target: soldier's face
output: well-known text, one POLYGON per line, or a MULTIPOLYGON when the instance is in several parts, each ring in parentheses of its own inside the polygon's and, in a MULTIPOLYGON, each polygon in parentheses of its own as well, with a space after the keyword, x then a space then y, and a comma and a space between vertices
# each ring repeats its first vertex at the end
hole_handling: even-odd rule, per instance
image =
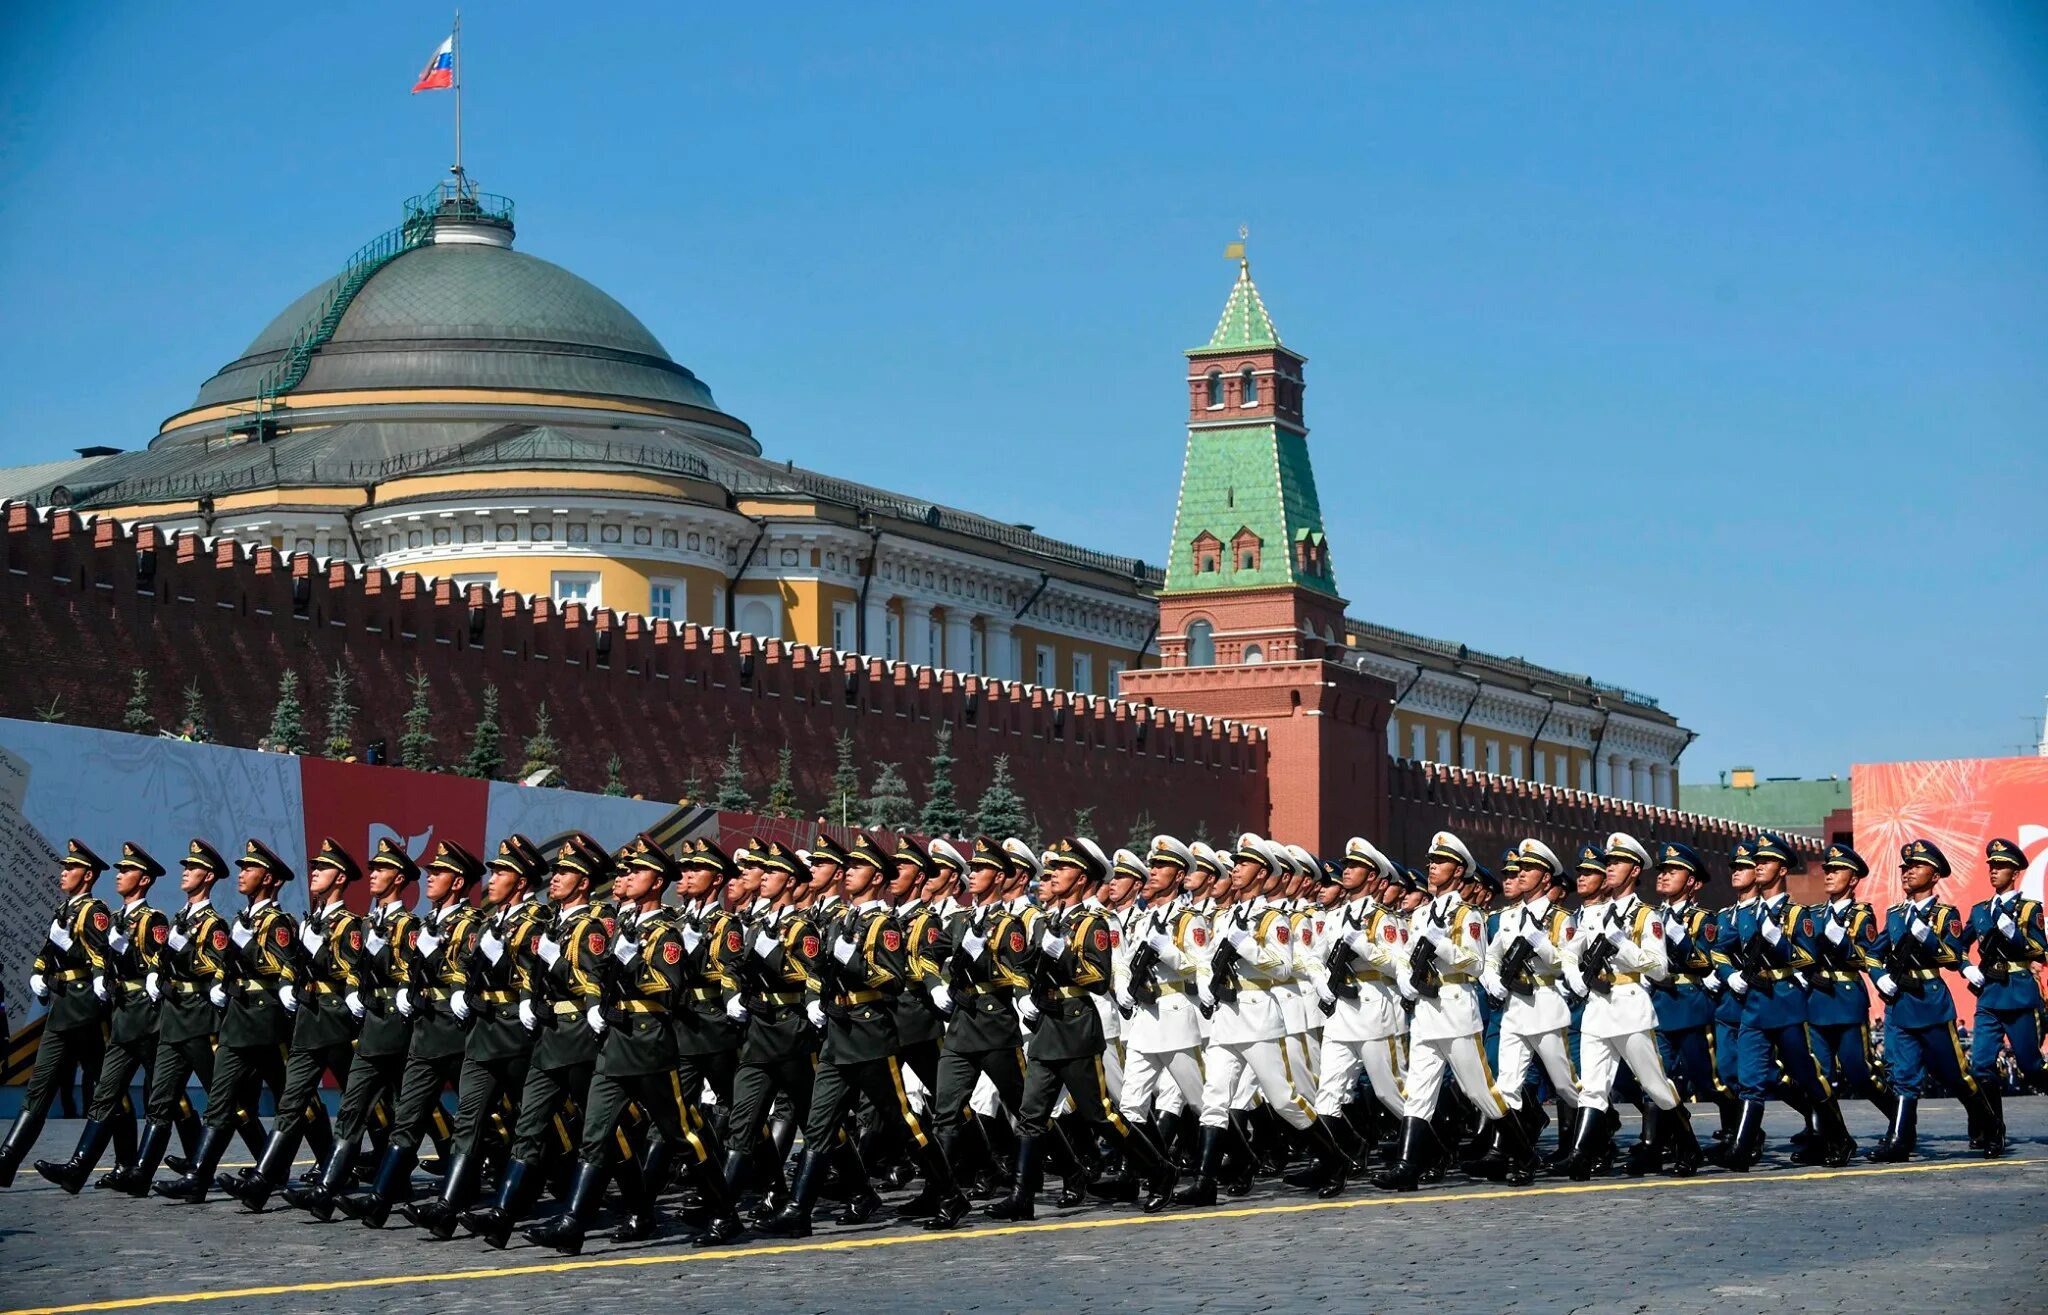
POLYGON ((709 869, 698 867, 692 867, 684 869, 678 884, 679 894, 685 898, 693 901, 703 899, 711 890, 716 874, 709 869))
POLYGON ((1456 859, 1432 858, 1427 863, 1428 880, 1431 890, 1440 894, 1462 881, 1463 864, 1456 859))
POLYGON ((188 864, 182 867, 180 878, 180 889, 188 898, 206 893, 211 887, 214 875, 211 869, 202 865, 188 864))
POLYGON ((994 890, 1006 880, 1006 873, 985 864, 976 864, 970 867, 967 881, 969 894, 977 902, 986 901, 994 890))
POLYGON ((2012 889, 2020 877, 2021 869, 2005 864, 1993 864, 1988 867, 1988 879, 1994 891, 2002 894, 2012 889))
POLYGON ((1177 865, 1169 863, 1155 863, 1150 865, 1148 877, 1143 887, 1143 894, 1148 903, 1157 904, 1172 898, 1179 888, 1181 879, 1181 870, 1177 865))
POLYGON ((1733 866, 1730 875, 1731 886, 1739 898, 1748 894, 1755 885, 1755 871, 1754 866, 1733 866))
POLYGON ((1205 867, 1198 866, 1189 870, 1182 879, 1183 889, 1192 898, 1201 898, 1208 894, 1215 879, 1215 874, 1205 867))
POLYGON ((1610 897, 1622 894, 1634 889, 1640 869, 1633 860, 1616 858, 1607 860, 1603 888, 1610 897))
POLYGON ((657 874, 651 869, 636 865, 627 868, 614 879, 614 894, 622 901, 638 902, 644 900, 657 883, 657 874))
POLYGON ((951 896, 956 886, 957 874, 953 868, 941 865, 924 883, 921 890, 921 898, 928 903, 936 903, 951 896))
POLYGON ((1576 891, 1581 899, 1590 900, 1598 897, 1602 891, 1606 878, 1604 870, 1594 869, 1580 869, 1576 875, 1576 891))
POLYGON ((589 882, 586 874, 570 867, 557 867, 552 871, 549 881, 549 899, 557 905, 571 904, 583 902, 587 894, 589 882))
POLYGON ((1057 863, 1047 868, 1041 879, 1040 886, 1041 895, 1046 901, 1056 903, 1068 900, 1079 883, 1081 871, 1078 867, 1064 863, 1057 863))
MULTIPOLYGON (((1823 886, 1830 900, 1842 898, 1852 891, 1858 879, 1852 870, 1844 868, 1830 868, 1823 872, 1823 886)), ((1992 883, 1995 889, 2005 889, 1998 885, 1997 874, 2000 869, 1992 868, 1992 883)))
POLYGON ((1932 890, 1938 880, 1938 870, 1930 863, 1913 863, 1901 866, 1901 884, 1908 895, 1918 898, 1932 890))
MULTIPOLYGON (((516 873, 507 869, 494 867, 488 870, 485 888, 486 900, 495 905, 505 905, 518 898, 524 882, 516 873)), ((430 883, 429 890, 431 896, 434 888, 430 883)))
POLYGON ((1355 894, 1365 889, 1367 885, 1376 875, 1376 869, 1369 865, 1358 863, 1345 863, 1340 870, 1339 888, 1348 894, 1355 894))
POLYGON ((781 901, 788 892, 793 880, 792 875, 778 868, 762 868, 760 874, 756 892, 762 897, 772 901, 781 901))
POLYGON ((1404 887, 1404 894, 1400 905, 1402 913, 1412 913, 1420 908, 1427 900, 1427 892, 1418 890, 1411 890, 1404 887))
POLYGON ((810 895, 816 898, 821 898, 828 893, 839 872, 838 865, 829 861, 815 860, 809 865, 811 874, 810 895))
POLYGON ((242 864, 238 870, 237 886, 240 894, 253 901, 263 896, 269 884, 270 874, 268 869, 258 864, 242 864))
POLYGON ((1134 896, 1136 885, 1136 877, 1127 873, 1118 873, 1104 884, 1102 893, 1103 903, 1113 908, 1119 908, 1130 902, 1134 896))
POLYGON ((879 871, 867 863, 854 863, 843 869, 841 878, 842 892, 848 900, 856 901, 866 898, 878 883, 879 871))
POLYGON ((1774 891, 1778 885, 1782 883, 1786 875, 1786 866, 1780 859, 1758 859, 1755 871, 1755 883, 1761 892, 1774 891))
POLYGON ((368 884, 370 893, 373 899, 379 902, 385 902, 403 883, 403 871, 390 865, 372 865, 368 875, 368 884))
POLYGON ((59 879, 60 890, 68 897, 75 897, 89 889, 93 882, 93 873, 90 868, 80 864, 66 863, 60 868, 59 879))
POLYGON ((915 895, 922 885, 925 871, 920 864, 911 860, 899 860, 896 864, 895 875, 886 888, 891 900, 901 901, 915 895))
POLYGON ((1690 892, 1686 889, 1690 883, 1690 875, 1687 869, 1676 866, 1666 866, 1658 868, 1655 877, 1655 890, 1659 897, 1667 901, 1683 897, 1690 892))
POLYGON ((120 866, 115 873, 115 887, 117 895, 125 902, 133 900, 147 891, 150 880, 141 869, 120 866))

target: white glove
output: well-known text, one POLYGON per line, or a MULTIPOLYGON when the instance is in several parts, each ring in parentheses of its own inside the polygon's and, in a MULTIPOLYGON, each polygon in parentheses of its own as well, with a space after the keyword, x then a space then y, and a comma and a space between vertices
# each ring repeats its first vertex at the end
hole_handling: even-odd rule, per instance
POLYGON ((2018 927, 2009 914, 2001 913, 1996 923, 1997 929, 2006 937, 2010 939, 2017 939, 2019 934, 2018 927))
POLYGON ((231 932, 231 939, 238 948, 245 948, 253 938, 254 933, 252 928, 239 919, 234 922, 231 932))
POLYGON ((1197 999, 1201 1008, 1206 1011, 1211 1011, 1215 1008, 1216 1002, 1212 994, 1208 988, 1202 987, 1197 990, 1197 999))
POLYGON ((1685 939, 1686 933, 1682 922, 1676 919, 1666 920, 1664 927, 1664 936, 1668 945, 1675 946, 1685 939))
POLYGON ((954 1007, 953 999, 949 988, 943 980, 934 979, 929 993, 933 1003, 942 1013, 950 1014, 954 1007))
POLYGON ((681 932, 680 938, 686 953, 694 953, 698 945, 702 943, 703 938, 702 933, 693 927, 685 926, 681 932))
POLYGON ((414 1006, 409 988, 399 988, 395 996, 395 1005, 401 1017, 410 1018, 414 1013, 414 1006))
POLYGON ((1718 975, 1710 973, 1704 976, 1702 983, 1708 994, 1717 996, 1725 987, 1718 975))
POLYGON ((1606 939, 1618 948, 1630 943, 1631 938, 1627 925, 1618 923, 1607 928, 1604 934, 1606 939))
POLYGON ((1825 936, 1831 943, 1839 945, 1845 940, 1846 932, 1840 922, 1830 918, 1826 923, 1825 936))
POLYGON ((1419 992, 1408 977, 1403 976, 1396 981, 1399 992, 1406 1001, 1413 1003, 1419 1001, 1420 996, 1419 992))
POLYGON ((561 945, 548 936, 541 936, 536 942, 535 949, 537 954, 545 964, 551 967, 559 960, 561 953, 561 945))
POLYGON ((157 1002, 161 1000, 160 978, 158 972, 149 972, 145 978, 145 993, 152 1002, 157 1002))
POLYGON ((1254 952, 1255 944, 1254 938, 1242 928, 1235 928, 1225 937, 1241 956, 1249 956, 1254 952))
POLYGON ((832 951, 833 957, 842 965, 850 964, 857 952, 858 948, 854 941, 842 936, 833 942, 832 951))
POLYGON ((1055 932, 1048 930, 1041 936, 1040 947, 1042 952, 1050 956, 1057 957, 1063 953, 1067 947, 1064 938, 1055 932))
POLYGON ((608 1026, 600 1006, 592 1005, 587 1010, 585 1014, 586 1023, 593 1033, 602 1036, 606 1030, 608 1026))
POLYGON ((131 943, 129 938, 117 931, 109 933, 108 941, 110 949, 117 954, 126 953, 131 943))
POLYGON ((1924 944, 1931 941, 1933 934, 1932 929, 1917 913, 1909 920, 1909 933, 1924 944))
POLYGON ((1741 972, 1737 971, 1732 973, 1727 977, 1726 985, 1739 996, 1745 995, 1750 986, 1741 972))
POLYGON ((1507 995, 1508 991, 1498 974, 1491 968, 1481 974, 1480 983, 1484 991, 1491 997, 1499 998, 1507 995))
POLYGON ((1799 988, 1803 991, 1809 989, 1809 981, 1805 973, 1799 970, 1794 970, 1791 974, 1792 979, 1799 988))
POLYGON ((167 943, 173 951, 183 951, 190 943, 190 939, 175 927, 169 929, 167 943))
POLYGON ((1980 968, 1974 964, 1964 964, 1961 970, 1963 976, 1970 985, 1981 990, 1985 984, 1985 978, 1980 968))
POLYGON ((294 987, 288 983, 279 988, 279 1000, 288 1013, 295 1013, 298 1006, 294 987))
POLYGON ((1041 1012, 1031 998, 1027 995, 1018 997, 1016 1004, 1018 1014, 1022 1022, 1027 1026, 1033 1026, 1040 1020, 1041 1012))
POLYGON ((495 965, 501 960, 505 949, 504 942, 497 937, 492 931, 486 930, 482 935, 479 942, 479 947, 489 962, 495 965))
POLYGON ((639 941, 621 937, 614 941, 611 953, 623 965, 630 965, 637 958, 640 951, 639 941))
POLYGON ((725 1012, 729 1020, 737 1023, 746 1021, 748 1017, 748 1012, 743 999, 740 995, 735 994, 726 1001, 725 1012))
POLYGON ((1567 986, 1573 995, 1585 997, 1588 993, 1582 974, 1576 965, 1568 963, 1563 970, 1562 975, 1567 986))
POLYGON ((969 930, 962 936, 959 949, 971 960, 979 957, 985 948, 987 943, 985 938, 979 934, 969 930))
POLYGON ((302 945, 309 953, 317 953, 322 941, 321 935, 310 919, 301 928, 299 938, 302 945))
POLYGON ((1156 931, 1149 934, 1146 939, 1146 944, 1152 948, 1156 954, 1162 957, 1169 957, 1178 949, 1173 938, 1168 932, 1156 931))
POLYGON ((538 1019, 531 1000, 521 999, 518 1005, 518 1018, 523 1028, 530 1032, 536 1031, 538 1026, 538 1019))
POLYGON ((1783 932, 1775 918, 1766 918, 1761 929, 1762 938, 1768 943, 1774 946, 1781 942, 1783 938, 1783 932))
POLYGON ((464 990, 458 989, 451 995, 449 1003, 451 1011, 458 1021, 465 1021, 470 1017, 471 1009, 464 990))
POLYGON ((350 991, 345 996, 345 1006, 352 1017, 356 1019, 363 1019, 366 1010, 358 991, 350 991))
POLYGON ((109 993, 106 978, 102 976, 95 976, 91 979, 94 996, 103 1002, 108 1001, 109 993))
POLYGON ((53 920, 48 931, 48 939, 59 948, 66 950, 70 949, 74 942, 71 932, 59 920, 53 920))
POLYGON ((1135 1004, 1126 991, 1121 986, 1112 989, 1113 1004, 1120 1013, 1128 1014, 1134 1012, 1135 1004))
POLYGON ((821 1000, 812 1000, 807 1002, 806 1009, 806 1016, 812 1027, 821 1030, 825 1029, 826 1021, 821 1000))
POLYGON ((226 993, 223 984, 216 983, 209 988, 208 997, 211 1004, 217 1008, 225 1008, 227 1001, 226 993))
POLYGON ((368 952, 373 955, 381 953, 388 943, 385 938, 373 931, 366 935, 364 943, 368 952))
POLYGON ((432 955, 442 943, 442 937, 423 930, 418 936, 415 943, 417 950, 424 955, 432 955))
POLYGON ((1320 1006, 1326 1011, 1334 1008, 1338 998, 1325 987, 1318 987, 1317 995, 1320 1006))
POLYGON ((1888 1001, 1894 1000, 1898 994, 1898 987, 1895 981, 1887 974, 1880 974, 1872 979, 1881 997, 1888 1001))
POLYGON ((760 959, 765 960, 770 959, 781 942, 765 931, 757 933, 752 944, 753 953, 760 959))
POLYGON ((1362 958, 1368 956, 1373 943, 1370 933, 1363 928, 1350 934, 1346 939, 1346 945, 1352 955, 1362 958))

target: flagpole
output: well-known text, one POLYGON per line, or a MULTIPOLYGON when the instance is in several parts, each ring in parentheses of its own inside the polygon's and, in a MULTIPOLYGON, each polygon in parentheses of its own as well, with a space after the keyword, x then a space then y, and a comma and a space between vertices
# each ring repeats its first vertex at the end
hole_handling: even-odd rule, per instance
POLYGON ((460 8, 455 11, 452 35, 452 63, 454 102, 454 162, 453 171, 456 180, 458 197, 465 192, 462 158, 462 90, 460 44, 460 8))

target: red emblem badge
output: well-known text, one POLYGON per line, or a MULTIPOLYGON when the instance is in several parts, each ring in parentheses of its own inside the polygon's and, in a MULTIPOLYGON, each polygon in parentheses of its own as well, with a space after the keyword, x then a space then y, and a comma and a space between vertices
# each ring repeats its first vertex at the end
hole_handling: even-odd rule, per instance
POLYGON ((291 936, 288 928, 281 924, 277 926, 275 935, 276 943, 280 948, 286 947, 290 944, 291 936))
POLYGON ((1866 919, 1862 925, 1858 938, 1867 943, 1874 943, 1876 939, 1876 928, 1874 919, 1866 919))
POLYGON ((902 938, 900 932, 894 928, 886 928, 883 933, 882 939, 884 947, 887 951, 892 952, 900 950, 902 945, 902 938))
POLYGON ((419 933, 417 928, 408 928, 405 934, 405 943, 408 949, 412 949, 416 948, 419 933))
POLYGON ((928 925, 926 936, 926 944, 937 944, 940 938, 940 934, 936 925, 928 925))
POLYGON ((1811 916, 1803 916, 1801 922, 1801 935, 1811 938, 1814 933, 1814 925, 1811 916))
POLYGON ((1025 939, 1021 932, 1011 931, 1009 938, 1009 948, 1012 953, 1021 953, 1025 947, 1025 939))
POLYGON ((728 952, 737 954, 741 951, 743 944, 743 939, 740 931, 736 929, 729 930, 726 940, 728 952))
POLYGON ((1191 931, 1193 942, 1198 948, 1206 944, 1207 934, 1207 929, 1196 925, 1191 931))
POLYGON ((617 924, 615 916, 607 915, 600 918, 604 925, 608 935, 615 935, 617 930, 617 924))
POLYGON ((1565 938, 1568 940, 1575 938, 1576 932, 1576 925, 1572 923, 1566 923, 1564 927, 1565 938))
POLYGON ((679 964, 682 954, 681 945, 672 939, 663 944, 663 957, 665 962, 670 965, 679 964))
POLYGON ((1284 945, 1289 941, 1289 929, 1286 924, 1281 923, 1276 925, 1274 929, 1275 935, 1279 943, 1284 945))
POLYGON ((1477 921, 1471 921, 1466 928, 1466 936, 1469 941, 1476 942, 1480 939, 1482 932, 1482 925, 1477 921))
POLYGON ((349 934, 349 942, 351 950, 358 951, 362 948, 362 937, 359 929, 352 929, 349 934))
POLYGON ((587 944, 588 952, 593 955, 600 955, 604 953, 606 941, 603 934, 593 930, 587 937, 587 944))
POLYGON ((1098 927, 1094 932, 1093 936, 1094 948, 1099 951, 1108 949, 1111 944, 1110 932, 1098 927))
POLYGON ((111 922, 109 915, 103 910, 95 913, 93 920, 95 929, 103 932, 109 929, 111 922))
POLYGON ((815 958, 821 951, 821 941, 815 934, 806 934, 802 941, 802 953, 807 958, 815 958))
POLYGON ((1661 922, 1653 919, 1649 925, 1649 935, 1653 938, 1658 938, 1662 936, 1663 932, 1661 922))
POLYGON ((159 944, 165 943, 168 938, 168 925, 163 923, 158 923, 154 928, 154 941, 159 944))
POLYGON ((1718 923, 1710 923, 1705 925, 1703 932, 1704 939, 1711 944, 1718 940, 1718 923))
POLYGON ((1390 944, 1396 942, 1398 935, 1397 929, 1391 924, 1387 924, 1383 926, 1383 934, 1384 940, 1390 944))
POLYGON ((1312 946, 1312 932, 1308 927, 1304 927, 1300 933, 1301 944, 1305 947, 1312 946))
POLYGON ((212 935, 213 948, 217 951, 224 951, 229 943, 229 936, 225 930, 217 928, 212 935))
POLYGON ((1112 927, 1109 932, 1110 945, 1113 947, 1120 945, 1120 930, 1112 927))

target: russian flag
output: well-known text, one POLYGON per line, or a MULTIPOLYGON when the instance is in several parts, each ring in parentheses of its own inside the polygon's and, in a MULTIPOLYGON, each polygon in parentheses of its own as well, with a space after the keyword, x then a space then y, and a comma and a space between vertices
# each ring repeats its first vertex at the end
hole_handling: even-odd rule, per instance
POLYGON ((437 49, 412 89, 413 93, 430 90, 447 89, 453 85, 453 35, 443 41, 437 49))

